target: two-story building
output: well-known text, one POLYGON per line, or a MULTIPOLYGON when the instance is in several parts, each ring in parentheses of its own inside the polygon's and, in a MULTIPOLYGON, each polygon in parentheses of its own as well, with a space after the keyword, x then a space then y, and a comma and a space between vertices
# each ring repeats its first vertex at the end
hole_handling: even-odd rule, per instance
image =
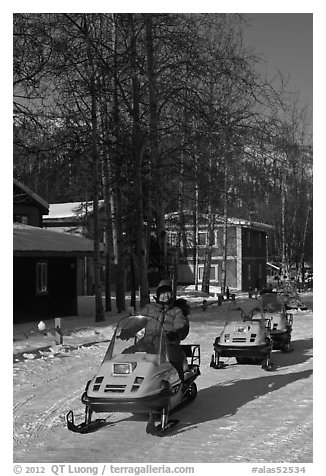
MULTIPOLYGON (((210 284, 216 286, 222 286, 222 265, 226 262, 226 287, 245 291, 266 286, 267 242, 267 234, 273 230, 273 226, 248 220, 232 218, 228 218, 225 225, 224 220, 216 215, 211 247, 212 255, 211 259, 210 284), (226 241, 226 253, 224 247, 226 241)), ((201 215, 195 229, 193 213, 185 213, 185 231, 186 239, 181 241, 181 246, 178 269, 178 284, 193 284, 202 282, 208 242, 208 227, 207 216, 201 215), (193 239, 197 232, 197 240, 193 239)), ((175 213, 170 215, 167 220, 167 232, 168 244, 171 250, 176 246, 178 231, 177 221, 179 216, 175 213)))

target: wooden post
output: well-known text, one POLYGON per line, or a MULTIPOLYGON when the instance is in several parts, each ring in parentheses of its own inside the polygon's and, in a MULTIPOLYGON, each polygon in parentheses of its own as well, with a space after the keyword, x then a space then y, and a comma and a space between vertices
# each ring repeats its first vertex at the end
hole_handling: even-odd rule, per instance
POLYGON ((55 318, 55 342, 57 345, 62 344, 63 344, 63 335, 61 327, 61 318, 55 318))

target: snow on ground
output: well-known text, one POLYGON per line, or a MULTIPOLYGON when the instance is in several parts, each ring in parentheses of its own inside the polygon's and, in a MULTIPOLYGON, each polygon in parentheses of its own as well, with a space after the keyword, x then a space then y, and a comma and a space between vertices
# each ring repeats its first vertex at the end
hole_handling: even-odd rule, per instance
MULTIPOLYGON (((285 354, 275 350, 271 357, 277 369, 269 373, 254 365, 238 365, 234 358, 223 359, 227 364, 224 369, 216 370, 209 367, 215 337, 220 334, 225 318, 227 302, 220 307, 214 302, 205 313, 201 308, 202 298, 189 298, 192 309, 190 320, 191 330, 185 342, 201 344, 201 376, 197 379, 198 393, 196 400, 175 414, 181 421, 170 434, 161 439, 145 433, 146 419, 132 414, 114 413, 108 419, 109 425, 94 433, 82 435, 67 431, 64 415, 73 409, 77 423, 83 421, 84 406, 79 402, 86 382, 96 373, 104 355, 116 321, 125 314, 107 313, 105 322, 95 323, 93 315, 93 298, 80 298, 81 310, 80 317, 63 318, 64 346, 55 346, 53 322, 45 321, 46 331, 39 331, 36 323, 14 325, 14 361, 13 368, 14 390, 13 426, 14 434, 14 463, 56 463, 60 462, 89 463, 144 463, 148 462, 173 463, 311 463, 313 459, 313 437, 312 346, 313 338, 312 311, 295 311, 292 338, 294 352, 285 354)), ((301 296, 305 299, 312 302, 312 295, 301 296)))

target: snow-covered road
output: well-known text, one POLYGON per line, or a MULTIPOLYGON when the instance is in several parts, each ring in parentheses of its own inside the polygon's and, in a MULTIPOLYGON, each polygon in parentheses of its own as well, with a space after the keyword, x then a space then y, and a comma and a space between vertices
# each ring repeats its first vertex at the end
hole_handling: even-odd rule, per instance
POLYGON ((77 422, 83 421, 84 406, 79 402, 86 382, 93 376, 100 364, 108 343, 100 343, 75 349, 56 357, 14 362, 14 463, 29 463, 84 462, 139 463, 154 462, 169 463, 280 463, 284 462, 309 463, 313 462, 313 427, 312 356, 313 336, 312 311, 299 311, 294 313, 294 326, 292 336, 294 352, 286 354, 274 350, 271 358, 276 367, 276 371, 268 372, 255 365, 238 365, 234 358, 224 359, 228 365, 223 369, 215 370, 209 367, 215 337, 221 332, 223 321, 217 314, 217 306, 211 306, 206 314, 198 308, 191 316, 191 331, 185 342, 201 344, 201 376, 197 379, 198 393, 195 402, 175 413, 180 422, 172 433, 161 439, 145 433, 146 420, 135 415, 118 413, 111 415, 108 421, 109 425, 94 433, 84 435, 68 432, 65 421, 65 414, 70 410, 74 411, 77 422))

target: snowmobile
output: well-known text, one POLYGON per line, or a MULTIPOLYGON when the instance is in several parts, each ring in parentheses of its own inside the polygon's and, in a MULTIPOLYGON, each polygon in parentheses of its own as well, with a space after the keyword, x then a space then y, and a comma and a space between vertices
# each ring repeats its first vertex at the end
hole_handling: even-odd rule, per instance
POLYGON ((268 370, 273 370, 274 366, 271 362, 270 357, 272 350, 272 339, 270 335, 270 320, 265 318, 261 304, 257 299, 251 297, 246 299, 238 299, 231 302, 228 309, 226 322, 220 336, 216 337, 215 341, 213 345, 214 353, 212 356, 210 366, 216 369, 225 368, 225 362, 221 361, 219 357, 235 357, 238 364, 261 364, 263 369, 268 370))
POLYGON ((297 292, 293 290, 286 289, 280 292, 280 294, 284 301, 286 310, 299 310, 303 311, 308 309, 306 305, 302 302, 297 292))
POLYGON ((293 350, 290 346, 293 321, 293 314, 288 312, 287 313, 287 308, 281 295, 275 292, 267 292, 260 295, 265 317, 271 321, 271 328, 270 333, 273 343, 273 350, 280 350, 284 352, 289 352, 293 350))
POLYGON ((87 384, 81 400, 85 407, 85 421, 77 425, 74 422, 74 416, 71 410, 66 416, 68 429, 74 432, 83 433, 88 433, 108 424, 104 418, 92 420, 92 413, 121 412, 148 415, 148 421, 145 432, 158 436, 163 436, 177 424, 178 420, 168 418, 171 412, 190 402, 196 397, 197 391, 195 380, 200 374, 200 345, 194 344, 182 345, 181 347, 185 355, 184 362, 184 381, 182 382, 177 371, 169 361, 167 357, 167 346, 165 332, 161 323, 150 316, 138 315, 123 317, 118 323, 101 365, 97 373, 87 384))

